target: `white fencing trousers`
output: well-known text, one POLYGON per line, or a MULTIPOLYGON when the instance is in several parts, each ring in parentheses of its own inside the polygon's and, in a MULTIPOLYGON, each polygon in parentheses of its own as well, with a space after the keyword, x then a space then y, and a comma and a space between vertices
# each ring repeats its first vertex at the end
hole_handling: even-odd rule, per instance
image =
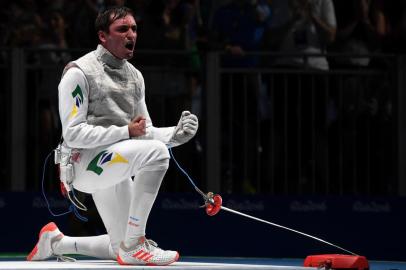
POLYGON ((167 148, 164 143, 156 140, 134 140, 130 139, 113 144, 104 148, 100 148, 89 150, 85 149, 81 151, 80 161, 75 163, 75 174, 74 187, 82 192, 91 193, 98 211, 110 238, 110 243, 115 253, 118 253, 119 245, 124 239, 129 216, 129 212, 131 200, 133 193, 134 185, 131 177, 136 175, 141 170, 151 171, 160 170, 167 170, 169 161, 169 153, 167 148))
POLYGON ((86 193, 94 193, 98 191, 106 189, 134 176, 141 170, 166 170, 168 166, 168 162, 170 157, 166 145, 160 141, 154 140, 141 140, 129 139, 105 147, 101 147, 93 149, 80 149, 80 160, 76 163, 74 163, 75 177, 73 184, 76 189, 86 193))

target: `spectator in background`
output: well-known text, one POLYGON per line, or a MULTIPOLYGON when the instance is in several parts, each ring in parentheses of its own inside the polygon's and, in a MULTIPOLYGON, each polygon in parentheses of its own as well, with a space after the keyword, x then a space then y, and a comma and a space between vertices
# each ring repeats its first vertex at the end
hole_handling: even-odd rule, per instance
MULTIPOLYGON (((8 27, 9 20, 11 19, 10 16, 10 11, 9 7, 8 2, 4 1, 0 1, 0 47, 5 47, 8 42, 9 38, 10 40, 11 31, 10 27, 8 27)), ((3 54, 1 57, 5 57, 3 54)))
MULTIPOLYGON (((202 89, 200 73, 201 69, 201 61, 197 46, 203 44, 204 40, 198 31, 201 21, 199 12, 200 2, 196 0, 157 0, 148 2, 144 6, 145 10, 138 34, 142 37, 137 44, 137 48, 148 50, 160 50, 155 54, 137 54, 137 62, 147 65, 160 66, 163 70, 159 72, 145 73, 146 82, 150 90, 150 96, 159 96, 150 105, 153 111, 158 112, 155 118, 158 125, 166 125, 176 120, 175 116, 179 114, 178 107, 186 107, 199 116, 201 101, 200 97, 202 89), (177 51, 175 53, 168 51, 177 51), (174 106, 165 106, 169 104, 174 106)), ((186 155, 191 167, 196 167, 198 157, 197 152, 201 150, 201 145, 197 139, 194 144, 186 147, 186 155), (189 158, 194 156, 196 160, 189 158)), ((169 169, 168 175, 176 172, 169 169)), ((181 185, 188 187, 183 181, 181 185)))
POLYGON ((147 14, 144 26, 143 33, 145 33, 145 40, 138 45, 142 48, 149 49, 185 50, 185 40, 184 21, 185 15, 181 7, 181 0, 157 0, 150 2, 147 8, 147 14))
MULTIPOLYGON (((221 97, 223 101, 221 109, 221 122, 228 123, 224 125, 223 152, 229 154, 225 157, 229 160, 230 167, 222 168, 223 185, 227 192, 243 192, 250 193, 254 192, 254 181, 257 177, 255 167, 257 161, 258 154, 248 149, 259 149, 257 137, 257 122, 251 120, 251 116, 259 114, 258 103, 260 95, 261 80, 260 73, 239 73, 223 74, 221 78, 221 97), (244 160, 239 155, 245 156, 249 164, 244 168, 244 160), (234 152, 230 149, 241 149, 241 151, 234 152), (246 134, 241 130, 247 130, 246 134)), ((217 9, 213 16, 210 29, 211 36, 209 42, 212 49, 222 51, 221 66, 231 68, 253 68, 257 66, 259 61, 258 55, 250 55, 251 52, 256 52, 261 49, 265 27, 270 17, 270 9, 267 1, 233 0, 217 9)))
POLYGON ((125 4, 127 6, 136 12, 135 17, 138 26, 141 27, 144 23, 145 18, 147 9, 149 2, 149 0, 127 0, 125 4))
MULTIPOLYGON (((298 69, 293 72, 274 74, 264 80, 270 96, 272 108, 271 115, 274 143, 267 142, 273 147, 275 166, 271 174, 277 179, 284 180, 284 185, 282 181, 276 184, 275 189, 283 191, 294 191, 302 193, 310 189, 311 183, 316 179, 323 179, 326 175, 326 146, 328 125, 329 121, 326 101, 330 100, 325 74, 318 72, 301 73, 301 69, 329 70, 329 65, 327 59, 324 55, 327 45, 332 43, 335 39, 336 29, 336 19, 332 0, 274 0, 271 4, 272 16, 265 38, 265 47, 270 50, 281 54, 266 60, 272 65, 278 68, 291 69, 298 69), (309 56, 312 54, 318 54, 321 56, 309 56)), ((266 139, 263 145, 267 148, 266 139)))
MULTIPOLYGON (((372 169, 370 172, 371 178, 378 179, 380 165, 368 163, 379 159, 379 155, 386 151, 377 146, 367 159, 360 156, 354 156, 352 152, 363 153, 369 151, 368 147, 377 145, 385 139, 380 127, 388 125, 385 108, 390 101, 388 91, 380 77, 365 77, 350 72, 338 78, 334 77, 332 81, 332 88, 331 92, 336 109, 336 117, 331 126, 330 133, 330 157, 333 170, 339 170, 333 167, 338 163, 336 158, 341 154, 348 157, 342 161, 341 169, 343 174, 343 186, 354 186, 352 173, 355 169, 360 172, 369 170, 370 165, 372 169), (341 148, 337 148, 338 135, 344 143, 341 148)), ((384 64, 384 58, 373 57, 373 53, 380 52, 387 33, 387 19, 384 13, 383 0, 334 0, 338 22, 336 42, 329 48, 330 52, 349 55, 331 56, 330 61, 332 69, 362 69, 374 67, 384 64)), ((356 185, 367 185, 367 177, 360 177, 356 185)), ((332 175, 333 182, 338 182, 337 175, 332 175)))
MULTIPOLYGON (((383 1, 379 0, 335 0, 334 3, 336 10, 338 26, 337 31, 337 38, 330 50, 331 52, 360 55, 367 55, 374 52, 380 51, 382 41, 386 34, 386 18, 383 11, 383 1)), ((367 67, 371 61, 370 57, 366 56, 364 57, 335 57, 333 61, 337 67, 367 67)))
POLYGON ((243 57, 246 52, 260 50, 266 25, 270 17, 270 9, 267 1, 249 0, 233 0, 229 3, 221 7, 215 12, 213 20, 211 24, 211 37, 212 49, 223 50, 228 53, 223 62, 224 66, 231 67, 251 67, 257 65, 258 61, 257 57, 243 57))
POLYGON ((65 1, 64 16, 68 23, 69 30, 67 34, 68 45, 69 44, 71 48, 87 48, 85 49, 94 48, 98 43, 97 37, 94 33, 94 22, 96 18, 98 13, 104 6, 104 0, 78 0, 74 1, 65 1))
POLYGON ((394 0, 390 1, 386 1, 382 3, 386 20, 386 28, 387 34, 383 46, 383 51, 387 53, 393 53, 404 54, 406 51, 406 1, 402 0, 394 0))
MULTIPOLYGON (((28 82, 31 90, 35 89, 35 91, 30 91, 28 94, 30 100, 38 100, 38 107, 31 107, 34 114, 38 114, 39 125, 37 141, 41 157, 45 158, 58 142, 60 138, 61 133, 57 106, 58 102, 57 92, 55 88, 58 84, 62 68, 71 58, 69 53, 63 49, 69 48, 66 39, 66 22, 59 11, 51 9, 52 10, 42 9, 38 18, 38 29, 39 27, 38 37, 32 45, 35 50, 25 52, 33 64, 43 67, 42 72, 35 72, 35 77, 28 76, 28 82)), ((37 123, 33 122, 28 124, 31 130, 35 130, 37 123)), ((49 171, 47 176, 52 178, 53 172, 49 171)), ((42 160, 36 166, 41 168, 42 160)))
MULTIPOLYGON (((148 55, 148 58, 143 59, 143 55, 139 54, 136 61, 151 65, 158 65, 162 67, 170 67, 165 72, 146 74, 147 81, 150 76, 152 77, 148 82, 152 95, 157 94, 164 97, 161 101, 166 101, 183 107, 186 103, 190 103, 190 91, 189 74, 176 71, 176 68, 180 68, 192 70, 191 59, 189 55, 182 53, 192 49, 195 44, 196 22, 195 24, 196 7, 192 1, 186 0, 158 0, 149 2, 146 10, 145 19, 140 27, 139 35, 143 37, 137 45, 137 48, 149 50, 160 50, 160 52, 154 55, 148 55), (176 54, 166 52, 171 50, 181 52, 176 54)), ((167 117, 161 121, 156 120, 163 125, 176 119, 170 119, 179 113, 171 111, 179 106, 167 107, 157 104, 157 110, 164 110, 159 114, 167 117)))
POLYGON ((10 3, 9 4, 8 10, 9 14, 9 19, 7 27, 12 29, 10 35, 9 39, 5 43, 6 46, 15 47, 30 47, 37 41, 39 33, 39 16, 37 12, 37 7, 34 1, 19 1, 10 3))
MULTIPOLYGON (((202 78, 202 63, 201 54, 207 47, 208 40, 207 37, 206 28, 203 24, 203 19, 201 13, 200 0, 187 0, 183 1, 182 8, 183 12, 185 15, 184 19, 185 33, 185 48, 190 53, 188 66, 190 68, 186 75, 188 94, 188 101, 191 112, 201 118, 203 117, 202 108, 202 93, 203 89, 202 78)), ((195 140, 195 148, 198 152, 202 152, 202 146, 198 135, 195 140)))
POLYGON ((50 61, 53 63, 58 63, 63 64, 67 63, 70 59, 68 54, 63 52, 52 51, 52 49, 67 49, 68 45, 66 39, 66 28, 67 26, 65 20, 62 15, 59 11, 49 11, 44 13, 39 17, 40 31, 40 38, 36 44, 33 44, 35 48, 46 49, 51 49, 51 51, 47 51, 46 54, 40 52, 42 57, 41 62, 50 61), (44 57, 48 57, 49 59, 44 59, 44 57))
MULTIPOLYGON (((274 0, 272 3, 273 16, 267 34, 267 47, 275 51, 283 53, 293 54, 297 53, 302 54, 320 54, 325 52, 326 46, 335 40, 336 30, 336 19, 332 0, 274 0)), ((325 57, 321 56, 319 57, 284 57, 275 60, 275 64, 286 66, 303 66, 316 69, 327 70, 329 69, 328 63, 325 57)))
POLYGON ((126 0, 102 0, 100 1, 101 0, 97 1, 100 3, 101 2, 103 3, 104 1, 104 7, 107 8, 105 7, 120 6, 124 6, 126 2, 126 0))

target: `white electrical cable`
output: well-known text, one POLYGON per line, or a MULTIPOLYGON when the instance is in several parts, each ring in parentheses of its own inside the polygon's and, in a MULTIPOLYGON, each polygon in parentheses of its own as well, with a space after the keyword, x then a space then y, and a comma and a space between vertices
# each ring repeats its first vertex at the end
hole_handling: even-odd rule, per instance
POLYGON ((300 231, 296 230, 274 223, 255 217, 223 206, 221 206, 221 209, 235 214, 239 215, 258 221, 274 226, 287 230, 297 233, 316 240, 332 246, 347 252, 353 255, 358 255, 355 253, 350 251, 339 246, 312 235, 304 233, 300 231))
MULTIPOLYGON (((71 203, 77 208, 83 211, 87 211, 88 210, 86 206, 78 200, 74 194, 73 195, 73 199, 70 194, 72 192, 67 192, 67 196, 71 203)), ((73 191, 73 186, 72 189, 73 191)))
MULTIPOLYGON (((309 234, 304 233, 300 231, 296 230, 274 223, 255 217, 235 210, 226 207, 221 205, 221 209, 236 214, 261 222, 277 227, 297 233, 324 243, 349 253, 353 255, 358 255, 355 253, 350 251, 339 246, 322 239, 309 234)), ((213 196, 208 196, 209 192, 208 194, 204 194, 197 186, 192 179, 188 174, 180 165, 175 158, 172 152, 172 148, 168 148, 171 157, 181 172, 185 174, 190 182, 198 193, 202 196, 205 201, 205 206, 207 202, 208 203, 215 205, 213 198, 213 196)))

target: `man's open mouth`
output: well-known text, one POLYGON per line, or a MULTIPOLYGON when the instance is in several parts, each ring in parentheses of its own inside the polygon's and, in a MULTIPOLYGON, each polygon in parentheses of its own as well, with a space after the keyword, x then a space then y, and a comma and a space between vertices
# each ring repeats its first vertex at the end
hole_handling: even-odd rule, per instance
POLYGON ((128 41, 127 43, 126 41, 125 47, 129 50, 133 50, 134 46, 134 42, 132 41, 128 41))

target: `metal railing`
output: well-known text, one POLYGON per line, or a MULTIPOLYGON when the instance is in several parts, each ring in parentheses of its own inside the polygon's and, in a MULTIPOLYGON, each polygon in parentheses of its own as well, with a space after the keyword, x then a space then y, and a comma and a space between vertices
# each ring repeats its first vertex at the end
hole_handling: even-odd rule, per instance
MULTIPOLYGON (((404 162, 406 162, 405 125, 405 59, 391 56, 380 56, 386 64, 382 66, 359 69, 351 68, 333 68, 328 71, 313 70, 306 67, 284 68, 272 66, 272 62, 262 60, 288 56, 265 53, 252 54, 256 59, 255 66, 237 68, 224 67, 222 53, 212 52, 200 56, 200 67, 189 64, 197 57, 186 52, 137 52, 133 64, 142 71, 146 83, 147 101, 151 116, 156 126, 175 125, 182 110, 191 109, 198 113, 201 120, 199 136, 178 152, 179 158, 204 189, 218 192, 280 194, 325 194, 406 195, 404 162)), ((57 86, 64 63, 85 54, 84 50, 58 51, 13 49, 2 51, 5 60, 0 67, 7 74, 7 67, 11 65, 10 76, 5 76, 1 98, 1 107, 7 119, 1 141, 9 159, 2 162, 1 188, 5 190, 36 190, 40 187, 43 159, 59 140, 60 128, 57 112, 57 86)), ((188 191, 187 183, 178 172, 169 170, 164 188, 168 191, 188 191)), ((57 181, 47 181, 47 187, 57 186, 57 181)), ((56 177, 52 170, 46 177, 51 179, 56 177)), ((329 55, 330 59, 343 56, 329 55)))
MULTIPOLYGON (((384 195, 405 194, 404 137, 404 111, 405 105, 404 90, 404 59, 391 56, 353 56, 373 59, 375 64, 365 67, 335 67, 327 71, 312 69, 305 65, 292 67, 272 65, 273 60, 261 65, 263 59, 271 59, 288 56, 269 53, 252 54, 258 61, 256 66, 241 68, 233 68, 222 66, 221 54, 212 53, 208 58, 208 64, 207 111, 208 118, 207 127, 208 145, 207 154, 208 184, 211 189, 226 192, 278 194, 369 195, 384 195)), ((331 60, 344 55, 329 55, 331 60)))

